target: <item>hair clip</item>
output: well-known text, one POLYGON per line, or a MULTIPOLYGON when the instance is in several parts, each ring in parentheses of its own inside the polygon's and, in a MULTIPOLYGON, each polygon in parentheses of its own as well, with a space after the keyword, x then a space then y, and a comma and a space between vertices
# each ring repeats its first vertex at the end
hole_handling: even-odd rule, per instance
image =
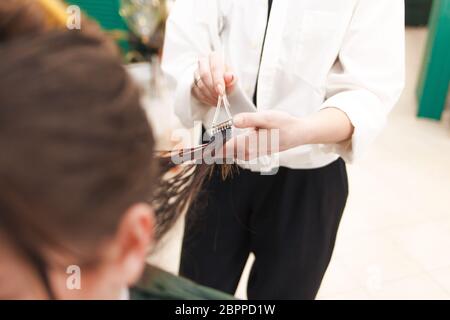
POLYGON ((216 111, 212 122, 212 126, 210 132, 213 137, 220 133, 222 134, 232 129, 233 125, 233 117, 231 114, 230 109, 230 105, 228 101, 227 97, 225 94, 219 96, 216 111), (224 121, 219 123, 218 120, 221 112, 222 106, 226 112, 228 118, 224 121))

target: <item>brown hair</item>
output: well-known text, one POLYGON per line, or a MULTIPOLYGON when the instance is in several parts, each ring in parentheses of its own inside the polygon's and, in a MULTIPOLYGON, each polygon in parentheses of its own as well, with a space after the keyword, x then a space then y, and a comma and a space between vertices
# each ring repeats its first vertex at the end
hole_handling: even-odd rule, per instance
POLYGON ((49 29, 44 11, 40 7, 40 6, 36 1, 24 0, 2 0, 0 3, 0 42, 7 41, 16 38, 20 35, 26 34, 29 35, 38 34, 49 29))
MULTIPOLYGON (((162 236, 172 227, 175 222, 188 206, 192 204, 200 191, 204 182, 211 174, 214 166, 202 165, 189 165, 175 166, 171 161, 170 157, 160 157, 159 160, 162 171, 162 176, 155 193, 154 204, 157 214, 158 221, 156 234, 159 239, 162 236)), ((33 0, 2 0, 0 3, 0 43, 4 43, 25 36, 35 36, 50 31, 56 27, 48 23, 48 18, 45 10, 39 5, 39 1, 33 0)), ((69 31, 73 33, 79 32, 92 38, 96 38, 103 47, 113 55, 118 56, 118 50, 115 44, 99 27, 96 23, 83 16, 82 19, 82 27, 81 31, 69 31)), ((226 169, 227 165, 222 167, 226 169)))
POLYGON ((154 141, 148 121, 140 103, 139 92, 118 60, 103 49, 101 40, 72 32, 52 32, 41 36, 14 41, 0 47, 0 177, 0 231, 8 236, 30 258, 45 278, 44 248, 62 248, 73 255, 80 264, 93 262, 96 257, 95 244, 114 234, 123 214, 132 204, 144 201, 151 201, 156 170, 153 155, 154 141))
MULTIPOLYGON (((64 30, 64 26, 54 22, 55 20, 45 8, 41 5, 39 1, 33 0, 0 0, 0 43, 11 41, 23 36, 29 37, 34 36, 57 29, 64 30)), ((112 54, 119 56, 119 49, 111 38, 104 33, 96 22, 83 15, 82 18, 81 31, 74 30, 70 32, 80 32, 91 37, 97 38, 108 51, 112 54)))

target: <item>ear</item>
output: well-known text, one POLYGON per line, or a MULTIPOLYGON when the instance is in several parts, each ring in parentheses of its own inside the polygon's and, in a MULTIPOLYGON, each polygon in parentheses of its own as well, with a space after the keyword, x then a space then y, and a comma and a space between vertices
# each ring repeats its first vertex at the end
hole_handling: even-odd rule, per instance
POLYGON ((116 263, 118 271, 126 282, 128 286, 135 284, 139 279, 143 271, 149 250, 153 243, 155 224, 155 218, 153 210, 149 204, 136 204, 129 209, 121 220, 115 240, 117 250, 116 263))

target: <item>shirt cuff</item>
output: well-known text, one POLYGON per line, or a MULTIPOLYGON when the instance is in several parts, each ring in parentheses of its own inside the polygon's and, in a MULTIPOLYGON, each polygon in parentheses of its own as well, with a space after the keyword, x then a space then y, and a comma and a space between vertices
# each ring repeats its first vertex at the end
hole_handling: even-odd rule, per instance
POLYGON ((324 152, 331 153, 335 153, 342 157, 347 162, 352 162, 357 158, 361 157, 367 149, 373 142, 385 125, 387 113, 382 110, 386 109, 381 101, 377 96, 366 90, 353 90, 340 93, 331 97, 322 104, 321 109, 332 108, 336 108, 344 112, 348 117, 354 127, 354 133, 350 140, 338 144, 328 145, 322 145, 321 147, 324 152))

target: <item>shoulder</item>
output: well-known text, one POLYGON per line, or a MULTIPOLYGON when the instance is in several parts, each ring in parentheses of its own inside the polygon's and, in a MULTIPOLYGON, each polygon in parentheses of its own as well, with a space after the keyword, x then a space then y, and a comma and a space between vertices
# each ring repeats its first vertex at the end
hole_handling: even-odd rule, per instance
POLYGON ((198 285, 187 279, 179 277, 155 267, 151 265, 147 266, 141 279, 131 290, 131 299, 134 300, 232 300, 234 297, 216 290, 198 285))

